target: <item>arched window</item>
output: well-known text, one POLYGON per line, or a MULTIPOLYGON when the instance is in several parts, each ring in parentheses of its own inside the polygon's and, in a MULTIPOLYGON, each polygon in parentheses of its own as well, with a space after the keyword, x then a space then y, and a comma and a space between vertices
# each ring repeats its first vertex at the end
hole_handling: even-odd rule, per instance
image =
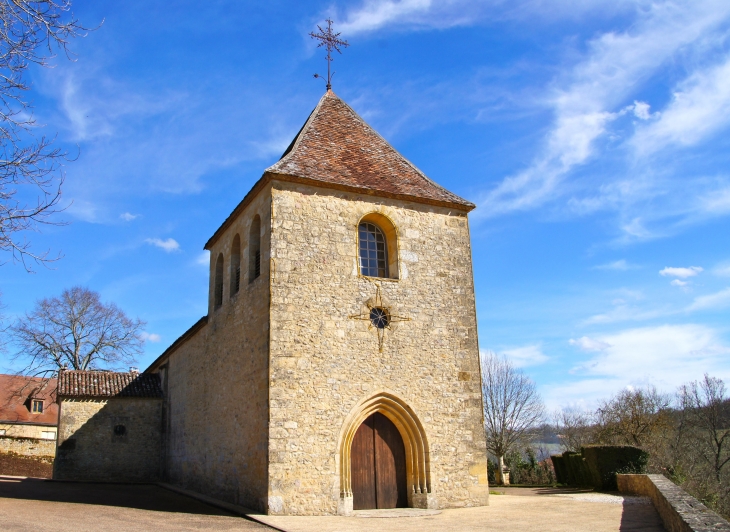
POLYGON ((218 257, 216 261, 215 271, 214 292, 214 309, 221 307, 223 300, 223 276, 224 260, 222 252, 218 257))
POLYGON ((261 224, 260 217, 256 215, 251 224, 249 240, 249 283, 253 281, 260 276, 261 270, 261 249, 260 240, 261 224))
POLYGON ((361 222, 359 225, 359 246, 360 268, 361 274, 366 276, 388 278, 387 244, 385 237, 382 231, 377 225, 367 222, 361 222))
POLYGON ((241 250, 240 237, 237 233, 234 238, 231 251, 230 270, 230 298, 237 294, 240 288, 241 266, 241 250))
POLYGON ((385 216, 378 213, 370 213, 362 218, 358 225, 358 258, 360 274, 364 276, 397 279, 399 274, 398 261, 397 234, 394 224, 385 216))

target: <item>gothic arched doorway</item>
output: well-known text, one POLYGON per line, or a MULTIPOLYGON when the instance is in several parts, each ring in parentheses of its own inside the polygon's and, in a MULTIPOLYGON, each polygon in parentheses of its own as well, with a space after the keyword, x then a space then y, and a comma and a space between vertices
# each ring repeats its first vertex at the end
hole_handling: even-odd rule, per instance
POLYGON ((399 508, 408 507, 405 446, 402 437, 393 422, 384 415, 376 412, 364 420, 356 432, 352 442, 351 455, 351 478, 353 498, 353 509, 370 509, 399 508))

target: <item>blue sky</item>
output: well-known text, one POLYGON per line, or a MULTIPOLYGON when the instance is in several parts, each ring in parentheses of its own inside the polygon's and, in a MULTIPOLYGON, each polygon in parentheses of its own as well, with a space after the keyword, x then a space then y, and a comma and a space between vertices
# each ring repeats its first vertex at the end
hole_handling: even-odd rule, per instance
MULTIPOLYGON (((32 308, 34 300, 82 283, 148 323, 146 350, 138 365, 144 367, 207 311, 208 261, 202 246, 269 165, 276 161, 322 95, 325 85, 311 75, 327 70, 321 49, 306 35, 329 15, 352 46, 335 59, 334 90, 390 142, 435 181, 479 205, 470 216, 481 348, 507 354, 537 382, 549 406, 588 406, 626 386, 653 384, 666 391, 708 372, 730 382, 730 145, 730 4, 725 0, 511 0, 382 0, 271 2, 106 3, 76 1, 74 11, 86 26, 104 25, 72 44, 78 60, 31 72, 36 118, 77 160, 66 165, 64 225, 29 235, 35 250, 61 251, 63 259, 30 275, 12 262, 1 266, 0 288, 8 321, 32 308)), ((2 370, 15 368, 6 353, 2 370)))

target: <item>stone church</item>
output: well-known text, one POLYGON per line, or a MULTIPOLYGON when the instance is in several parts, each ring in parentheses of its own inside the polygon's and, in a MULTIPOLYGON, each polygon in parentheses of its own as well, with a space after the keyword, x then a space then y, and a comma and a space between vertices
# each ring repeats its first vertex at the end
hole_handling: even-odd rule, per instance
MULTIPOLYGON (((278 162, 268 169, 204 246, 210 253, 209 312, 177 340, 139 377, 158 379, 160 391, 143 400, 157 402, 150 415, 160 417, 159 470, 149 475, 206 495, 273 514, 306 515, 348 514, 357 509, 406 507, 441 508, 488 505, 487 460, 482 415, 477 330, 468 216, 474 205, 435 184, 393 148, 329 89, 278 162)), ((84 392, 73 384, 59 394, 63 419, 84 392)), ((111 423, 132 445, 135 419, 127 415, 127 425, 111 423)), ((82 440, 67 453, 65 478, 75 477, 72 456, 84 446, 82 440)), ((59 437, 59 449, 73 431, 59 437)))

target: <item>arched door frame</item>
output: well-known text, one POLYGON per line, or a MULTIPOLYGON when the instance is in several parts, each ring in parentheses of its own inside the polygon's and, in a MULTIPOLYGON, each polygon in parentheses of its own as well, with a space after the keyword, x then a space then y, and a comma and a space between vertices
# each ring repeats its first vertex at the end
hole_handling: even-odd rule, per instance
POLYGON ((432 495, 432 488, 430 478, 430 461, 428 443, 424 429, 413 410, 403 401, 393 394, 386 391, 381 391, 360 401, 351 411, 345 420, 340 434, 337 458, 339 462, 340 488, 339 514, 346 515, 352 512, 353 497, 351 483, 351 449, 354 436, 363 421, 373 414, 379 412, 391 420, 398 430, 403 440, 406 457, 406 472, 409 507, 426 508, 435 508, 435 500, 432 495))

